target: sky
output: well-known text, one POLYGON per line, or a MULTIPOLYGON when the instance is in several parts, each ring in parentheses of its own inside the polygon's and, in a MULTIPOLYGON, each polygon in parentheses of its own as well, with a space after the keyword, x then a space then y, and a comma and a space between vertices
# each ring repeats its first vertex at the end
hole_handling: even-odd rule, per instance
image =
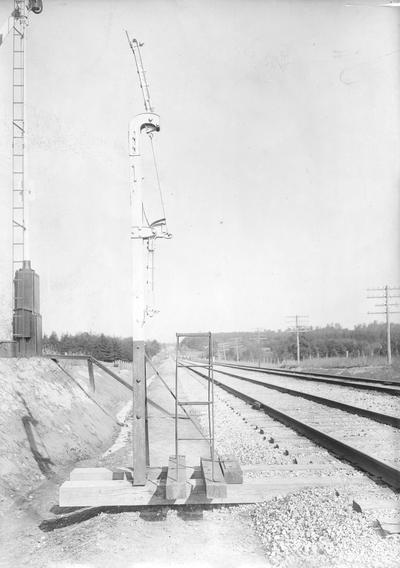
MULTIPOLYGON (((160 116, 161 130, 154 139, 171 240, 157 240, 155 285, 158 314, 146 325, 146 336, 171 341, 176 332, 227 331, 286 328, 288 315, 307 314, 313 327, 335 322, 348 326, 373 321, 374 302, 366 300, 366 288, 400 284, 399 247, 399 159, 400 153, 399 90, 399 37, 400 9, 361 5, 348 7, 343 0, 112 0, 45 0, 42 14, 30 18, 27 42, 27 187, 30 192, 30 257, 41 280, 41 308, 45 333, 89 331, 126 336, 132 333, 129 180, 127 137, 129 121, 144 109, 133 58, 124 31, 144 42, 142 54, 155 110, 160 116)), ((0 143, 0 204, 2 208, 0 267, 10 255, 5 226, 10 165, 11 41, 0 46, 0 123, 3 134, 0 143)), ((147 155, 145 172, 146 210, 152 221, 160 216, 154 173, 147 155)), ((1 23, 12 8, 12 0, 0 0, 1 23)), ((3 271, 3 294, 7 288, 3 271)))

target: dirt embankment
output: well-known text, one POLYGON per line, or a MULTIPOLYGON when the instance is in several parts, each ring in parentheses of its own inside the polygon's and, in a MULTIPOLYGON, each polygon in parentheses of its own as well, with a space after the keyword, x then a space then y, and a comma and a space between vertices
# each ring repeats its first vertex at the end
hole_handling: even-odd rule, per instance
POLYGON ((65 371, 52 360, 41 358, 26 359, 0 359, 0 469, 1 473, 0 492, 0 515, 4 516, 11 505, 28 501, 32 491, 67 465, 98 454, 109 446, 119 428, 116 416, 121 409, 131 398, 130 392, 102 372, 95 372, 96 392, 90 392, 87 367, 85 363, 63 365, 65 371))

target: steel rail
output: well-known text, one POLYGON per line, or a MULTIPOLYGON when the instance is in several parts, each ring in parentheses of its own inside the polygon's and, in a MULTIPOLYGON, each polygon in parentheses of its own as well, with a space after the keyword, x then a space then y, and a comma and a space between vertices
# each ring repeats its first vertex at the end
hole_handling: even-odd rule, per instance
POLYGON ((252 371, 267 374, 274 374, 280 376, 295 377, 301 379, 317 382, 324 382, 352 388, 374 390, 396 396, 400 394, 400 387, 399 383, 388 381, 379 381, 376 379, 365 379, 358 377, 347 377, 345 378, 334 375, 327 374, 302 372, 288 370, 267 368, 263 367, 252 367, 245 365, 240 365, 228 363, 216 363, 215 366, 222 366, 226 367, 252 371))
POLYGON ((323 397, 281 386, 276 385, 262 381, 216 369, 213 370, 215 372, 236 378, 284 393, 301 397, 320 404, 362 416, 380 423, 386 424, 393 427, 400 428, 400 418, 390 415, 383 414, 378 412, 372 411, 365 408, 347 404, 336 400, 323 397))
POLYGON ((236 362, 219 361, 214 364, 238 367, 255 370, 268 371, 268 372, 273 371, 284 373, 290 373, 294 375, 303 375, 336 379, 346 379, 354 381, 371 382, 376 382, 390 385, 399 386, 400 382, 400 377, 397 379, 392 379, 364 378, 359 376, 341 375, 337 375, 333 373, 315 371, 288 369, 276 367, 260 367, 244 363, 240 364, 236 362))
MULTIPOLYGON (((252 405, 256 405, 273 418, 311 439, 318 444, 326 448, 336 455, 344 459, 368 473, 380 478, 388 484, 398 489, 400 488, 400 470, 390 464, 377 459, 311 426, 295 418, 289 414, 269 405, 215 379, 215 384, 237 397, 252 405)), ((191 372, 203 377, 206 377, 199 371, 188 367, 191 372)))

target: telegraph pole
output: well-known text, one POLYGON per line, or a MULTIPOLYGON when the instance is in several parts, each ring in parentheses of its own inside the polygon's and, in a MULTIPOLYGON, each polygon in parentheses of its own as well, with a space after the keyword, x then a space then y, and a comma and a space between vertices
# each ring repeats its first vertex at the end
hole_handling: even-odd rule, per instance
POLYGON ((387 359, 388 365, 391 365, 392 360, 391 353, 391 338, 390 315, 400 313, 400 311, 391 310, 391 308, 399 305, 396 303, 390 303, 391 299, 400 297, 400 287, 390 287, 386 284, 384 287, 368 289, 368 291, 379 295, 368 295, 367 299, 380 299, 385 302, 382 304, 375 304, 375 307, 380 307, 384 308, 384 311, 372 312, 368 312, 369 314, 384 315, 386 316, 387 351, 387 359))
POLYGON ((257 348, 258 354, 258 367, 261 367, 261 360, 262 352, 261 343, 263 339, 267 339, 267 337, 266 336, 262 336, 261 333, 262 330, 259 328, 257 328, 257 340, 258 350, 257 348))
POLYGON ((234 338, 236 339, 231 339, 227 341, 219 342, 217 343, 217 347, 219 355, 220 358, 222 353, 223 355, 224 360, 228 360, 226 358, 226 350, 228 349, 235 350, 236 352, 236 361, 239 361, 239 348, 244 346, 243 345, 239 343, 239 338, 234 338))
POLYGON ((292 316, 288 316, 288 320, 292 320, 292 326, 289 330, 296 333, 296 343, 297 363, 299 366, 301 360, 300 353, 300 334, 305 332, 310 331, 310 326, 307 325, 308 320, 308 316, 294 315, 292 316))

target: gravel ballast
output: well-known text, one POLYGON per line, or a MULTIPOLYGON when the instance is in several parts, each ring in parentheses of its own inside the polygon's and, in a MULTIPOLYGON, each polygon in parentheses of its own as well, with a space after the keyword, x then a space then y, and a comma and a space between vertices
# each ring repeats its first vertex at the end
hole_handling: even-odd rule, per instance
MULTIPOLYGON (((357 389, 339 385, 331 385, 324 383, 312 382, 298 378, 270 375, 264 372, 250 371, 240 369, 232 371, 238 375, 268 383, 272 385, 281 386, 309 394, 338 401, 345 404, 357 406, 372 411, 395 416, 400 415, 400 397, 380 392, 357 389)), ((227 368, 222 370, 227 373, 227 368)), ((218 373, 218 368, 214 370, 218 373)))
POLYGON ((274 390, 266 389, 259 385, 231 377, 218 378, 219 383, 228 387, 239 390, 254 399, 263 402, 277 410, 289 415, 293 418, 327 434, 361 451, 371 455, 375 458, 395 465, 399 463, 398 449, 400 445, 400 430, 385 424, 381 424, 367 418, 353 414, 293 395, 279 392, 274 390))
MULTIPOLYGON (((327 488, 312 488, 300 490, 281 497, 275 497, 261 504, 230 508, 233 517, 240 516, 243 522, 250 523, 263 548, 267 566, 278 566, 284 568, 346 568, 351 566, 366 568, 398 568, 400 564, 400 536, 384 537, 373 515, 355 512, 352 507, 352 492, 341 488, 338 496, 334 486, 327 488)), ((234 453, 243 465, 289 463, 289 457, 283 454, 281 449, 267 443, 242 417, 253 413, 249 405, 216 387, 215 408, 216 448, 219 453, 234 453)), ((356 479, 358 490, 381 497, 388 493, 393 497, 393 493, 389 488, 376 485, 369 477, 346 464, 329 456, 340 468, 340 474, 349 479, 356 479)), ((207 427, 206 416, 193 407, 202 428, 207 427)), ((277 422, 263 414, 262 423, 271 423, 271 428, 276 428, 277 422)), ((199 394, 199 381, 195 380, 191 384, 191 393, 199 394)), ((271 478, 271 472, 255 472, 256 477, 271 478)), ((326 450, 313 445, 316 453, 326 454, 326 450)), ((295 475, 308 475, 303 470, 295 475)), ((254 477, 248 473, 244 476, 254 477)))
POLYGON ((328 567, 397 568, 400 564, 400 540, 398 536, 382 538, 373 520, 364 514, 354 512, 348 498, 342 495, 337 495, 333 489, 318 488, 305 490, 252 507, 251 515, 255 530, 261 541, 268 559, 274 565, 287 568, 304 566, 317 568, 328 567))

